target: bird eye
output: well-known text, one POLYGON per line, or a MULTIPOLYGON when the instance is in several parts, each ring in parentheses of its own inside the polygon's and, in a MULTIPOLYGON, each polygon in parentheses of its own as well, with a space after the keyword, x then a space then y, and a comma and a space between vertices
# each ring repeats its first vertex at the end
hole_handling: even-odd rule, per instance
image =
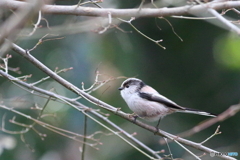
POLYGON ((129 88, 129 85, 124 86, 127 88, 129 88))

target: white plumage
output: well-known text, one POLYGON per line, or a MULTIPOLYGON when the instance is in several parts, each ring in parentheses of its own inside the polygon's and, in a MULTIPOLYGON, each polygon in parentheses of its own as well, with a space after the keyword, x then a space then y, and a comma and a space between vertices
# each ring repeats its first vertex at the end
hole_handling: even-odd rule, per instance
POLYGON ((135 78, 130 78, 124 81, 119 89, 121 91, 121 95, 131 110, 140 117, 149 121, 155 121, 159 120, 165 116, 172 113, 177 112, 189 113, 202 115, 215 117, 215 115, 210 113, 198 110, 182 107, 178 105, 174 102, 163 96, 156 91, 156 90, 149 86, 145 84, 142 80, 135 78))

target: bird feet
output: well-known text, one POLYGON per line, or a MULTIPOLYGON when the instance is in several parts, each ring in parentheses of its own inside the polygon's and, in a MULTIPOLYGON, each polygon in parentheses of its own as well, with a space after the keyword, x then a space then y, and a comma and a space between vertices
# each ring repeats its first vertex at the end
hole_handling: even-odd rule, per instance
POLYGON ((154 127, 156 128, 156 132, 155 130, 154 135, 156 135, 159 131, 159 130, 158 126, 154 127))
POLYGON ((154 132, 154 136, 155 135, 159 132, 159 127, 162 117, 160 117, 157 124, 155 128, 156 128, 156 132, 154 132))
POLYGON ((133 113, 128 115, 129 117, 130 118, 135 118, 133 120, 134 124, 139 116, 135 113, 133 113))

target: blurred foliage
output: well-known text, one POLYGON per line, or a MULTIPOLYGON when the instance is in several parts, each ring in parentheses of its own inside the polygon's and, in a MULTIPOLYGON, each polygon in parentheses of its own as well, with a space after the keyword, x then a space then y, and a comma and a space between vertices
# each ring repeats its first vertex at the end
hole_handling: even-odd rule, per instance
POLYGON ((240 47, 240 38, 233 35, 225 34, 227 35, 224 35, 216 41, 215 45, 215 49, 214 51, 216 59, 223 67, 227 69, 238 70, 240 69, 240 57, 239 53, 240 47))
MULTIPOLYGON (((136 76, 155 88, 162 94, 183 106, 199 109, 218 114, 224 111, 230 106, 239 102, 240 84, 240 62, 239 52, 240 43, 239 39, 232 36, 226 31, 204 21, 168 18, 177 34, 182 38, 183 42, 174 34, 170 25, 164 19, 150 18, 140 18, 132 22, 141 32, 154 39, 163 39, 162 45, 168 49, 164 50, 140 35, 127 24, 123 23, 119 26, 123 31, 113 28, 102 34, 91 32, 64 36, 64 39, 48 41, 38 46, 32 53, 36 58, 53 70, 57 67, 60 69, 72 67, 74 69, 60 75, 80 88, 83 81, 87 89, 94 81, 95 73, 97 69, 103 74, 116 77, 121 76, 132 77, 136 76)), ((21 140, 18 135, 10 135, 17 144, 15 148, 10 150, 6 149, 2 152, 0 159, 18 160, 22 159, 37 160, 51 160, 80 159, 79 144, 78 143, 39 127, 39 131, 47 135, 44 141, 34 132, 27 133, 25 139, 36 152, 32 152, 21 140)), ((188 138, 199 143, 214 133, 217 125, 221 125, 222 134, 217 136, 205 144, 209 147, 224 152, 234 152, 239 150, 240 138, 239 140, 240 130, 237 125, 239 114, 233 117, 215 125, 193 136, 188 138)), ((86 159, 97 159, 102 160, 113 159, 117 160, 130 159, 143 160, 147 158, 114 136, 108 136, 100 135, 99 137, 103 143, 99 151, 87 146, 86 159)), ((47 100, 37 96, 33 96, 29 93, 21 90, 4 79, 0 78, 1 101, 9 101, 9 105, 16 101, 16 109, 36 117, 38 111, 28 111, 36 103, 43 107, 47 100), (21 104, 18 99, 22 100, 21 104)), ((83 115, 70 107, 56 102, 50 102, 47 106, 46 113, 56 113, 56 117, 44 119, 44 121, 81 134, 83 133, 83 115)), ((209 117, 177 113, 169 116, 162 120, 160 128, 174 134, 180 133, 193 127, 209 117)), ((109 118, 130 133, 137 132, 137 138, 156 150, 165 149, 168 155, 167 146, 158 144, 160 138, 112 114, 109 118)), ((111 82, 97 91, 93 95, 116 107, 121 107, 124 112, 132 113, 121 98, 117 89, 124 79, 111 82)), ((47 76, 15 52, 9 52, 14 56, 9 62, 11 67, 21 67, 22 75, 33 74, 32 78, 27 82, 34 82, 47 76)), ((56 15, 43 15, 49 21, 50 27, 76 21, 83 21, 83 17, 56 15)), ((77 96, 51 80, 49 80, 38 86, 48 90, 55 88, 56 92, 71 98, 77 96)), ((171 150, 175 158, 192 159, 185 151, 176 144, 170 143, 171 150)), ((117 1, 104 1, 103 5, 116 7, 116 5, 128 8, 140 4, 132 1, 117 1)), ((30 49, 37 43, 39 39, 19 39, 17 44, 26 49, 30 49)), ((9 130, 17 130, 21 128, 7 122, 15 115, 0 109, 0 117, 6 114, 6 125, 9 130)), ((88 135, 104 129, 89 119, 88 135)), ((79 1, 56 1, 56 4, 73 5, 79 1)), ((18 115, 16 119, 27 124, 32 123, 18 115)), ((98 108, 81 98, 79 101, 94 108, 98 108)), ((15 73, 10 73, 16 76, 22 76, 15 73)), ((43 21, 41 25, 46 25, 43 21)), ((156 123, 148 123, 154 125, 156 123)))

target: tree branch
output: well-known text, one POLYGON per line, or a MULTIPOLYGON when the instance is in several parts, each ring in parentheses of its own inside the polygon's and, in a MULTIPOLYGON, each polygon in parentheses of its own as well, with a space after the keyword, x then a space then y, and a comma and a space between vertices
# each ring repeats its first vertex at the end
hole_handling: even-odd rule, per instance
POLYGON ((225 120, 226 119, 227 119, 233 116, 238 112, 240 111, 240 104, 236 104, 238 105, 234 105, 228 108, 227 110, 220 114, 216 117, 208 120, 202 123, 201 123, 198 125, 189 130, 179 134, 179 136, 184 137, 190 136, 203 130, 207 128, 212 125, 225 120))
MULTIPOLYGON (((0 56, 1 56, 10 48, 11 44, 11 43, 8 42, 11 41, 13 41, 19 32, 24 26, 25 23, 40 10, 43 4, 43 2, 38 0, 33 0, 32 3, 23 3, 26 5, 21 5, 16 9, 20 9, 15 13, 17 14, 13 14, 1 25, 0 30, 0 47, 1 45, 0 52, 0 56), (6 37, 9 41, 4 41, 5 39, 6 37), (1 43, 6 42, 3 44, 1 43)), ((1 9, 1 5, 4 4, 4 1, 1 1, 0 3, 0 7, 1 9)), ((13 3, 18 1, 12 1, 13 3)))
MULTIPOLYGON (((81 108, 85 110, 86 110, 107 123, 108 124, 119 131, 135 143, 137 144, 153 155, 153 156, 157 158, 161 158, 156 152, 147 146, 143 143, 138 140, 130 134, 108 119, 96 111, 86 106, 79 102, 75 99, 71 99, 46 90, 40 88, 27 83, 19 80, 16 80, 16 78, 8 74, 1 70, 0 71, 0 75, 21 86, 30 90, 33 90, 37 92, 50 97, 55 98, 59 100, 63 100, 67 101, 72 104, 76 106, 76 108, 81 108)), ((124 113, 127 118, 128 116, 128 114, 124 113)))
POLYGON ((213 15, 224 24, 228 27, 231 29, 229 30, 232 30, 236 32, 238 34, 240 34, 240 28, 239 28, 226 19, 220 14, 215 10, 212 9, 208 9, 209 12, 213 15))
MULTIPOLYGON (((63 14, 81 16, 107 17, 109 13, 110 13, 112 17, 159 17, 166 16, 183 15, 190 14, 195 15, 201 13, 205 11, 209 8, 216 10, 219 10, 232 8, 236 8, 240 7, 240 2, 238 1, 227 1, 225 2, 211 2, 203 4, 195 5, 188 5, 179 7, 165 8, 167 7, 157 9, 155 8, 141 8, 141 10, 138 9, 140 8, 132 9, 125 9, 103 8, 85 7, 74 5, 75 6, 57 5, 47 5, 43 6, 42 11, 43 12, 49 14, 63 14)), ((15 1, 11 0, 1 0, 0 5, 0 7, 7 7, 11 9, 15 10, 23 6, 27 4, 24 2, 15 1)))
MULTIPOLYGON (((65 87, 73 91, 84 98, 92 103, 117 115, 149 131, 154 133, 156 132, 156 128, 152 126, 150 126, 140 121, 138 121, 134 122, 134 118, 130 117, 129 116, 129 115, 110 105, 86 93, 79 89, 75 86, 64 79, 48 68, 35 58, 29 53, 20 47, 15 44, 12 45, 14 51, 21 55, 40 69, 52 78, 65 87)), ((193 142, 179 137, 166 132, 161 130, 156 134, 165 137, 171 140, 179 142, 197 149, 208 153, 215 152, 217 152, 216 151, 207 147, 202 145, 203 144, 193 142)), ((219 156, 219 158, 231 160, 236 160, 235 158, 223 155, 224 156, 219 156)), ((1 74, 5 72, 0 72, 1 74)))

